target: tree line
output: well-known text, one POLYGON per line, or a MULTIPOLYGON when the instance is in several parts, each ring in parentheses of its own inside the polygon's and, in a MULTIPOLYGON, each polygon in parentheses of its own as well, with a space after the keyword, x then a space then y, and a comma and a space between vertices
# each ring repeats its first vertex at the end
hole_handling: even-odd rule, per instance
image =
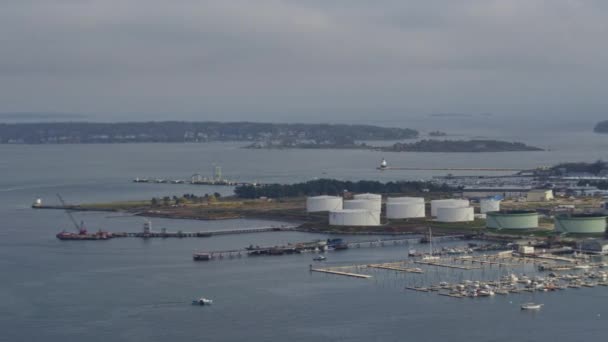
POLYGON ((401 181, 384 183, 376 181, 343 181, 331 179, 320 179, 301 183, 287 184, 245 185, 237 186, 234 191, 236 196, 242 198, 257 198, 262 197, 275 198, 326 195, 340 195, 346 192, 365 193, 369 192, 376 193, 408 193, 431 192, 450 192, 458 189, 444 184, 438 184, 430 182, 416 181, 401 181))

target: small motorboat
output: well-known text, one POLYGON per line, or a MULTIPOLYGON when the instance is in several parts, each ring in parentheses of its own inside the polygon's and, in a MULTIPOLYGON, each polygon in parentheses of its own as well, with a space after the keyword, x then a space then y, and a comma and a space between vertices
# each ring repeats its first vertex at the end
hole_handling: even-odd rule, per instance
POLYGON ((326 257, 322 255, 319 255, 315 257, 312 259, 315 261, 322 261, 326 260, 326 257))
POLYGON ((521 305, 521 310, 540 310, 543 305, 544 304, 529 303, 525 303, 521 305))
POLYGON ((192 303, 192 305, 199 305, 201 306, 210 305, 214 302, 210 299, 209 299, 202 297, 197 300, 193 300, 192 303))

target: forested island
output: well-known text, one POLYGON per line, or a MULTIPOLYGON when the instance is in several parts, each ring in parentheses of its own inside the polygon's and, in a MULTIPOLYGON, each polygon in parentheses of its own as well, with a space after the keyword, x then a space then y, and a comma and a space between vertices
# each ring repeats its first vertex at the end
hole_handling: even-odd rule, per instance
POLYGON ((604 134, 608 134, 608 120, 604 120, 606 121, 602 121, 596 124, 594 128, 594 132, 604 134))
POLYGON ((296 146, 302 144, 332 146, 354 145, 355 141, 368 140, 396 140, 416 138, 419 134, 416 130, 405 128, 384 127, 368 125, 323 124, 295 124, 240 122, 192 122, 167 121, 161 122, 90 123, 86 122, 26 123, 0 124, 0 144, 57 144, 163 142, 167 143, 190 142, 242 141, 255 142, 262 144, 296 146))
POLYGON ((494 140, 423 140, 413 143, 397 143, 390 146, 380 148, 380 150, 390 152, 497 152, 520 151, 542 151, 541 148, 530 146, 520 142, 509 142, 494 140))

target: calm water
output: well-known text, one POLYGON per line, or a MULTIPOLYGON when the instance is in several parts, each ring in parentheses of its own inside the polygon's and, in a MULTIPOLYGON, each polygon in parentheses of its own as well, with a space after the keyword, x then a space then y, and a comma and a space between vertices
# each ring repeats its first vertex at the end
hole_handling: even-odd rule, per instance
MULTIPOLYGON (((245 258, 205 263, 191 262, 192 251, 311 240, 326 236, 298 233, 269 233, 199 239, 119 239, 101 242, 60 242, 53 235, 70 224, 66 216, 60 211, 34 211, 28 207, 37 196, 50 204, 58 191, 70 202, 85 202, 149 198, 156 196, 212 192, 218 188, 130 183, 135 176, 186 178, 195 171, 210 174, 213 162, 222 165, 226 176, 236 180, 290 182, 321 177, 388 180, 428 178, 432 173, 379 172, 374 169, 382 154, 365 151, 255 151, 239 149, 237 144, 187 145, 183 144, 145 145, 0 146, 0 211, 2 219, 0 234, 0 341, 236 341, 240 340, 265 341, 281 336, 291 341, 329 340, 334 341, 472 341, 522 341, 588 339, 605 336, 608 313, 606 288, 571 290, 558 294, 538 294, 536 300, 546 304, 541 313, 520 312, 518 304, 528 298, 512 296, 480 300, 461 300, 403 291, 404 283, 460 276, 452 271, 432 270, 423 276, 377 271, 371 281, 308 273, 311 254, 277 257, 245 258), (202 295, 213 298, 216 304, 205 308, 190 306, 190 300, 202 295)), ((543 138, 523 132, 525 141, 553 147, 549 152, 487 154, 384 154, 394 166, 493 166, 530 167, 569 160, 592 160, 605 157, 608 138, 577 130, 571 133, 552 131, 543 138)), ((328 254, 328 265, 404 259, 407 247, 389 247, 381 249, 360 249, 328 254)), ((157 220, 152 221, 155 229, 211 230, 235 227, 269 226, 275 222, 240 220, 218 222, 157 220)), ((143 219, 100 213, 77 214, 92 229, 103 228, 113 231, 139 231, 143 219)), ((472 273, 465 277, 483 276, 472 273)))

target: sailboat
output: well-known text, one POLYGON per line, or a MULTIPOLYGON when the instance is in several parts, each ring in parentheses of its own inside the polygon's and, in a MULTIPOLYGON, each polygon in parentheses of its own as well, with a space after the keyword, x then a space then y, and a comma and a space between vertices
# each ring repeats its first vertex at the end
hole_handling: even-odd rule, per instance
POLYGON ((435 261, 440 259, 440 257, 439 256, 435 256, 433 255, 432 238, 432 231, 430 227, 429 228, 429 254, 422 257, 422 260, 425 261, 435 261))

